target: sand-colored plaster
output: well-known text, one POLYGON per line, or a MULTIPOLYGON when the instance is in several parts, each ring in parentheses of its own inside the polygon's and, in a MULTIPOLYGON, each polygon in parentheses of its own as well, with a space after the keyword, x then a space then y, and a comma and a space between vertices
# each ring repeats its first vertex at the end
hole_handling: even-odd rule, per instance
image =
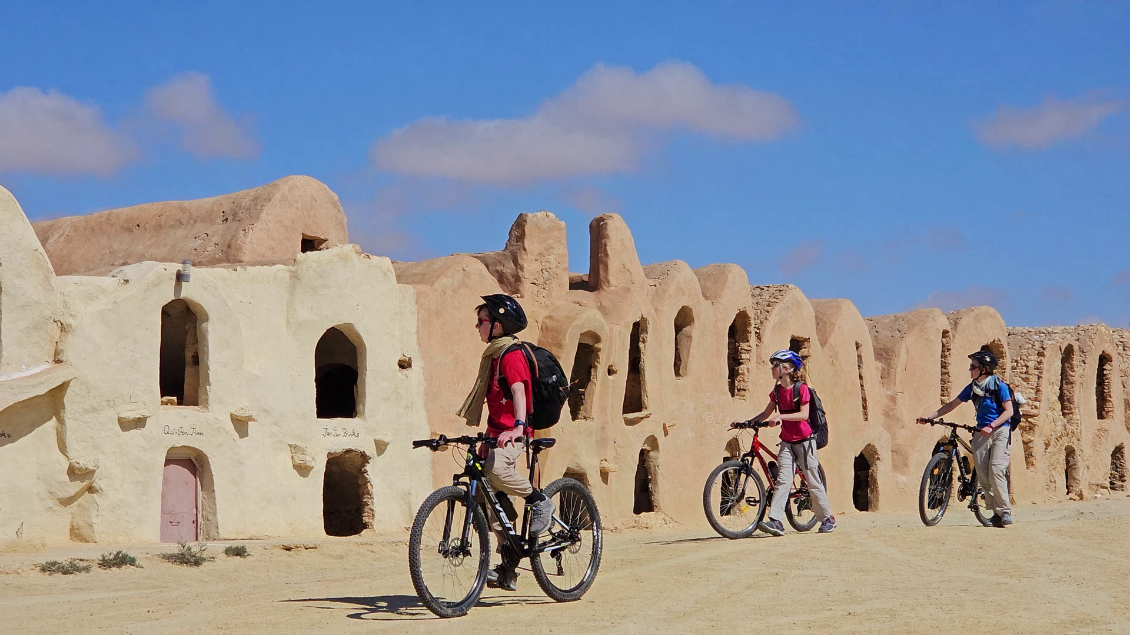
POLYGON ((186 259, 199 266, 266 261, 289 262, 300 252, 303 237, 314 239, 320 249, 347 243, 346 218, 336 195, 318 180, 304 176, 290 176, 261 187, 207 199, 153 203, 36 223, 34 228, 58 275, 100 275, 120 266, 146 261, 180 262, 186 259))
MULTIPOLYGON (((921 472, 943 430, 915 425, 912 420, 953 397, 967 383, 967 355, 985 344, 998 347, 1006 377, 1031 400, 1013 444, 1013 496, 1018 503, 1109 495, 1113 460, 1130 439, 1125 410, 1130 394, 1130 333, 1101 325, 1010 330, 993 308, 981 307, 945 314, 933 308, 866 318, 847 300, 809 300, 796 286, 754 284, 737 265, 719 264, 693 269, 679 260, 642 266, 629 228, 618 215, 601 215, 590 222, 590 271, 569 273, 565 224, 548 212, 519 215, 501 251, 395 264, 345 245, 299 255, 292 245, 278 265, 234 239, 216 267, 197 266, 187 284, 175 281, 177 262, 134 262, 100 275, 57 277, 11 195, 0 201, 0 264, 0 539, 23 540, 156 541, 159 531, 162 465, 167 455, 193 458, 200 472, 203 537, 322 536, 322 482, 328 459, 346 454, 361 462, 365 521, 376 530, 404 528, 424 496, 461 468, 461 457, 410 449, 411 439, 473 432, 455 414, 474 380, 483 347, 473 323, 480 296, 504 291, 519 295, 531 323, 521 337, 550 349, 584 389, 550 432, 559 443, 544 455, 541 484, 568 473, 590 485, 608 527, 704 526, 701 497, 704 478, 735 446, 728 422, 748 418, 763 409, 772 385, 767 356, 792 345, 804 356, 831 423, 831 443, 821 454, 834 512, 849 511, 863 498, 871 511, 914 511, 921 472), (199 363, 198 406, 168 405, 159 392, 162 307, 175 300, 192 309, 197 325, 190 349, 199 363), (330 327, 342 332, 357 352, 336 351, 334 361, 357 365, 356 418, 316 418, 314 349, 330 327), (637 514, 637 474, 648 476, 654 511, 637 514), (633 324, 640 330, 638 376, 630 364, 633 324), (859 461, 870 466, 857 490, 859 461), (35 487, 20 486, 33 473, 35 487)), ((290 178, 256 190, 172 207, 216 211, 219 199, 253 201, 272 188, 328 193, 301 178, 290 178)), ((155 223, 146 230, 182 246, 186 235, 155 223)), ((972 422, 972 407, 963 404, 949 419, 972 422)), ((777 430, 765 430, 761 440, 774 447, 777 430)))

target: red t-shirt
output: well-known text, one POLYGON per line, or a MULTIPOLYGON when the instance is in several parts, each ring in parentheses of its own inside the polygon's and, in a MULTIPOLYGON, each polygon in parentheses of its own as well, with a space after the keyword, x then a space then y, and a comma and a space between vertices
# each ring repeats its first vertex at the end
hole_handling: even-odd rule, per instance
MULTIPOLYGON (((490 379, 486 399, 488 414, 488 436, 496 437, 503 432, 514 428, 515 417, 512 400, 506 399, 499 382, 499 364, 501 363, 501 379, 509 386, 522 381, 525 385, 527 414, 532 407, 532 382, 528 363, 522 350, 514 350, 492 361, 490 379)), ((525 432, 529 435, 530 431, 528 427, 525 432)))
MULTIPOLYGON (((776 384, 769 398, 777 405, 778 411, 782 414, 799 413, 799 409, 794 407, 795 397, 792 391, 800 389, 800 406, 811 402, 811 395, 807 384, 795 384, 787 389, 776 384)), ((782 421, 780 435, 781 441, 792 442, 798 442, 808 438, 813 433, 808 420, 802 421, 782 421)))

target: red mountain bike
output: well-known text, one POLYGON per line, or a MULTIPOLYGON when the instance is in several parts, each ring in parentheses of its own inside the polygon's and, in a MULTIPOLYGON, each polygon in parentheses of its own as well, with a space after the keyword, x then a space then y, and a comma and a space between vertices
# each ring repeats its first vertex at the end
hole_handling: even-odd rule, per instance
MULTIPOLYGON (((742 431, 753 430, 750 450, 737 458, 729 457, 712 471, 705 484, 703 495, 704 510, 711 526, 722 536, 732 539, 744 538, 753 534, 764 517, 768 503, 771 499, 777 476, 777 455, 759 441, 759 430, 768 424, 750 421, 734 423, 733 427, 742 431), (753 466, 755 456, 769 484, 768 491, 753 466)), ((799 532, 809 531, 816 525, 816 515, 812 507, 808 485, 801 471, 796 469, 786 509, 786 516, 790 525, 799 532)), ((820 479, 826 482, 823 467, 819 466, 820 479)))

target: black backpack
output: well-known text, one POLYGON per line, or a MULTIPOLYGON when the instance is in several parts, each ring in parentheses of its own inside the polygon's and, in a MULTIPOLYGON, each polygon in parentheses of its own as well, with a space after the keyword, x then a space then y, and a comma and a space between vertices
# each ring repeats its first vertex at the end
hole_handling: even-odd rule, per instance
MULTIPOLYGON (((1020 407, 1026 403, 1026 399, 1020 394, 1015 391, 1011 386, 999 378, 994 376, 996 383, 996 388, 991 391, 999 412, 1003 412, 1003 402, 1001 398, 1001 393, 1000 386, 1003 385, 1007 387, 1012 397, 1013 413, 1009 421, 1010 431, 1015 430, 1019 425, 1021 421, 1021 416, 1020 407)), ((983 398, 973 393, 973 400, 975 408, 979 411, 983 398)))
MULTIPOLYGON (((822 403, 815 390, 809 387, 810 395, 810 405, 808 421, 813 432, 818 450, 826 447, 829 440, 829 436, 828 425, 825 412, 823 408, 822 403)), ((794 412, 800 411, 800 391, 797 384, 793 389, 794 407, 794 412)))
POLYGON ((532 430, 548 429, 558 423, 562 409, 567 400, 569 385, 562 368, 555 356, 547 350, 527 342, 521 342, 505 349, 499 357, 496 380, 507 399, 511 399, 510 388, 505 382, 501 381, 501 358, 516 348, 520 349, 526 358, 531 373, 533 402, 528 408, 527 422, 532 430))

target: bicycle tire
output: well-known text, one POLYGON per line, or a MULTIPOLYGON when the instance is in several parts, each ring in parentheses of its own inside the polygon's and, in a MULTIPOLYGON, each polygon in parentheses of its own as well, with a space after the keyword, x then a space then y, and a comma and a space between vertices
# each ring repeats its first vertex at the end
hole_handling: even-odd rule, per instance
POLYGON ((919 490, 919 511, 922 522, 929 527, 937 525, 945 514, 951 498, 953 489, 953 475, 952 462, 950 456, 942 451, 932 457, 928 462, 922 477, 919 490), (936 510, 931 516, 931 510, 936 510))
POLYGON ((490 543, 487 522, 481 508, 476 504, 472 520, 471 557, 455 555, 443 556, 439 552, 444 546, 442 538, 447 512, 444 506, 451 504, 453 516, 450 534, 461 535, 463 520, 467 511, 465 490, 455 486, 447 486, 433 492, 420 506, 412 527, 409 544, 409 564, 412 583, 422 603, 434 614, 442 618, 458 617, 466 614, 478 600, 485 584, 490 560, 490 543), (466 591, 456 590, 452 599, 448 600, 444 594, 449 578, 454 589, 464 562, 474 558, 476 538, 478 557, 474 580, 465 585, 466 591), (440 507, 439 538, 436 537, 436 522, 429 523, 433 518, 432 512, 440 507), (432 574, 436 562, 441 573, 432 574), (443 574, 445 568, 453 572, 449 577, 443 574), (432 557, 425 562, 425 551, 432 557), (463 515, 457 513, 461 507, 463 515))
MULTIPOLYGON (((716 467, 708 477, 704 487, 703 496, 704 511, 711 527, 721 536, 731 539, 747 538, 754 533, 763 519, 767 506, 765 486, 759 475, 747 464, 739 460, 732 460, 723 463, 716 467), (743 482, 748 484, 751 480, 755 489, 753 502, 756 507, 752 516, 752 522, 747 525, 741 520, 735 530, 727 527, 719 516, 730 516, 733 506, 750 502, 751 497, 747 495, 747 485, 743 485, 740 492, 733 491, 734 481, 726 482, 726 475, 736 471, 738 477, 743 476, 749 477, 743 482), (715 501, 713 496, 715 483, 720 480, 719 500, 715 501), (729 497, 726 489, 731 487, 729 497)), ((750 514, 742 512, 742 519, 751 518, 750 514)))
MULTIPOLYGON (((976 485, 973 499, 971 506, 973 512, 977 520, 985 527, 993 527, 991 517, 996 513, 992 509, 988 509, 985 503, 984 492, 976 475, 976 470, 974 470, 971 476, 976 485)), ((1010 497, 1011 495, 1011 476, 1010 467, 1006 469, 1006 481, 1008 486, 1010 497)))
MULTIPOLYGON (((790 525, 798 532, 806 532, 812 529, 817 523, 816 515, 811 506, 811 495, 806 486, 802 491, 799 483, 800 477, 798 471, 794 476, 794 487, 790 492, 786 507, 786 516, 790 525), (812 518, 802 519, 802 515, 806 512, 812 512, 812 518)), ((821 484, 826 486, 826 478, 823 466, 819 465, 818 470, 821 480, 821 484)))
POLYGON ((580 540, 553 553, 542 551, 531 554, 530 563, 535 580, 547 596, 558 602, 567 602, 579 600, 591 586, 598 572, 603 548, 601 519, 595 501, 587 488, 579 481, 569 478, 559 478, 542 490, 544 495, 554 501, 556 512, 548 534, 555 537, 572 532, 579 532, 580 540), (553 564, 554 574, 546 570, 546 560, 553 564), (589 538, 588 553, 585 554, 584 536, 589 538), (575 583, 569 572, 581 574, 575 583), (568 527, 567 531, 557 520, 563 521, 568 527), (568 587, 558 586, 558 582, 564 582, 568 587))

